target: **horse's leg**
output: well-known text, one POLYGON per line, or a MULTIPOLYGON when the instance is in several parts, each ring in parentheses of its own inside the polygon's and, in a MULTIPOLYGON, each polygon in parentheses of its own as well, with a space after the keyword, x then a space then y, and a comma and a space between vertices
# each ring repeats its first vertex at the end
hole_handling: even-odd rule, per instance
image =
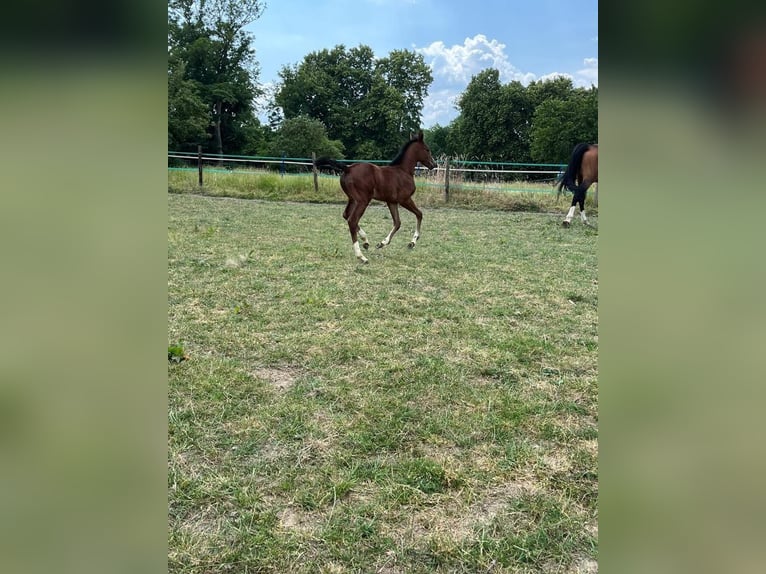
POLYGON ((417 207, 411 197, 405 201, 401 203, 402 207, 403 207, 412 213, 416 216, 416 229, 414 233, 411 241, 408 245, 409 248, 415 248, 416 243, 420 236, 420 232, 421 224, 423 216, 421 211, 417 207))
POLYGON ((565 218, 561 224, 565 227, 569 227, 575 212, 575 208, 577 203, 577 191, 573 195, 572 203, 565 218))
POLYGON ((351 236, 354 253, 361 263, 368 263, 367 258, 362 254, 357 237, 360 229, 358 223, 362 216, 367 206, 363 202, 359 201, 355 202, 354 206, 347 220, 351 236))
POLYGON ((387 246, 390 242, 393 236, 400 227, 401 225, 400 219, 398 211, 398 204, 391 202, 387 203, 387 204, 393 220, 393 227, 389 233, 377 246, 377 248, 381 248, 387 246))
MULTIPOLYGON (((369 248, 369 244, 366 233, 364 231, 361 227, 358 227, 358 234, 362 241, 362 246, 365 250, 369 248)), ((348 220, 349 216, 353 211, 355 204, 354 200, 350 198, 346 207, 343 214, 344 219, 348 220)))
POLYGON ((589 225, 585 212, 584 206, 587 190, 591 183, 586 180, 574 190, 572 202, 568 212, 562 224, 565 227, 569 227, 575 212, 575 208, 579 205, 579 211, 581 219, 584 224, 589 225))
POLYGON ((358 226, 358 234, 362 241, 362 246, 366 251, 369 247, 369 242, 366 234, 362 228, 358 226))
POLYGON ((586 193, 592 182, 585 180, 580 186, 582 191, 579 197, 580 216, 582 221, 584 225, 589 225, 588 219, 587 219, 585 211, 585 205, 586 193))

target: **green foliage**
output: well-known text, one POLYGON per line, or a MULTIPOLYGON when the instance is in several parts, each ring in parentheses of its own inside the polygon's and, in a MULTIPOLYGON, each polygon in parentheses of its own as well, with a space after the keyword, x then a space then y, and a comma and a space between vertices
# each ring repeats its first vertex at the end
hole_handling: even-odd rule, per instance
POLYGON ((304 116, 300 116, 283 121, 275 134, 268 155, 277 156, 284 154, 288 157, 310 158, 313 151, 319 156, 327 156, 335 158, 343 158, 343 145, 338 141, 330 141, 327 136, 326 130, 321 121, 304 116))
POLYGON ((168 346, 168 360, 173 363, 178 363, 186 359, 185 353, 183 347, 179 344, 173 344, 168 346))
POLYGON ((300 64, 283 67, 279 74, 281 80, 274 97, 275 104, 281 107, 284 119, 289 119, 304 116, 318 120, 326 127, 329 138, 343 143, 348 157, 375 159, 393 157, 411 133, 419 128, 423 103, 433 76, 422 56, 407 50, 393 50, 387 58, 377 59, 369 46, 362 45, 348 50, 341 44, 330 50, 326 49, 308 54, 300 64))
POLYGON ((255 61, 252 36, 243 30, 245 26, 259 17, 263 9, 262 0, 212 0, 204 3, 191 0, 175 0, 169 3, 168 31, 169 75, 181 73, 180 78, 169 78, 169 93, 171 82, 180 92, 184 105, 169 105, 169 137, 181 148, 188 138, 197 134, 187 126, 198 127, 201 121, 201 107, 206 110, 206 126, 213 151, 220 153, 239 153, 247 146, 253 134, 252 129, 258 123, 254 114, 253 101, 261 93, 257 85, 258 67, 255 61), (189 104, 190 93, 196 93, 199 100, 189 104))
POLYGON ((536 107, 531 134, 530 153, 534 161, 567 163, 575 144, 582 142, 596 143, 598 139, 598 113, 597 88, 586 91, 582 90, 575 91, 565 99, 551 98, 544 101, 536 107))
POLYGON ((492 159, 499 160, 503 158, 510 162, 504 143, 508 138, 500 124, 507 111, 501 107, 503 88, 499 79, 499 71, 495 69, 486 69, 473 77, 466 89, 458 100, 457 104, 461 114, 461 121, 457 130, 462 144, 462 150, 469 160, 482 159, 492 159))
POLYGON ((186 64, 178 58, 170 58, 168 66, 168 148, 174 150, 180 150, 191 145, 202 143, 207 139, 207 130, 209 122, 206 106, 200 95, 198 87, 196 83, 185 78, 186 64))
POLYGON ((448 126, 442 126, 437 124, 431 128, 424 130, 424 137, 432 151, 433 158, 439 158, 444 156, 453 157, 459 155, 459 151, 455 146, 450 136, 452 128, 448 126))
POLYGON ((516 81, 503 85, 499 79, 499 72, 494 69, 487 69, 474 76, 458 101, 460 115, 450 126, 445 148, 468 159, 522 162, 566 163, 574 145, 582 141, 598 141, 598 93, 596 88, 589 89, 574 88, 570 79, 562 78, 533 82, 526 87, 516 81))

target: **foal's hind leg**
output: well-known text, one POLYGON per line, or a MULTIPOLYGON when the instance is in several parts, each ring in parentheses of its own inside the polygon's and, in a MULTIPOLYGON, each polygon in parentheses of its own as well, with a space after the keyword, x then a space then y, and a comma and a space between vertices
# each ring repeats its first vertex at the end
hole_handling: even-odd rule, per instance
POLYGON ((396 203, 387 203, 390 212, 393 220, 393 227, 389 233, 377 246, 377 248, 381 248, 387 246, 390 242, 393 236, 400 227, 401 223, 398 211, 398 207, 396 203))
POLYGON ((402 207, 403 207, 412 213, 416 216, 416 229, 414 233, 411 241, 408 245, 409 248, 415 248, 416 243, 420 236, 420 232, 421 224, 423 216, 421 211, 417 207, 411 198, 408 198, 407 200, 401 203, 402 207))
MULTIPOLYGON (((364 234, 360 230, 358 223, 362 216, 367 206, 367 205, 360 203, 355 203, 351 211, 348 215, 347 221, 352 240, 353 247, 355 255, 361 263, 368 263, 368 259, 362 254, 357 237, 358 234, 364 234)), ((365 242, 366 244, 366 235, 363 235, 365 242)))
MULTIPOLYGON (((349 198, 349 199, 343 213, 343 218, 348 221, 349 217, 353 211, 356 204, 353 199, 349 198)), ((363 229, 360 227, 358 227, 358 234, 362 241, 362 246, 365 250, 369 248, 369 244, 367 236, 363 229)))

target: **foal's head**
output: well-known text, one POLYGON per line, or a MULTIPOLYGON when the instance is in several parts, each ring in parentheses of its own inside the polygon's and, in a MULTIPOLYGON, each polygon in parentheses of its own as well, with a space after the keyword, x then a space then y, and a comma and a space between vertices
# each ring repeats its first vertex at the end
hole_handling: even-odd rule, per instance
POLYGON ((416 135, 412 135, 410 140, 404 146, 394 160, 391 161, 389 165, 402 165, 403 162, 412 162, 413 167, 419 162, 430 170, 435 169, 437 165, 433 158, 429 146, 424 142, 422 129, 416 135))
POLYGON ((434 169, 438 166, 433 158, 429 147, 424 140, 423 131, 419 130, 418 134, 412 138, 413 144, 409 147, 413 148, 416 160, 430 170, 434 169))

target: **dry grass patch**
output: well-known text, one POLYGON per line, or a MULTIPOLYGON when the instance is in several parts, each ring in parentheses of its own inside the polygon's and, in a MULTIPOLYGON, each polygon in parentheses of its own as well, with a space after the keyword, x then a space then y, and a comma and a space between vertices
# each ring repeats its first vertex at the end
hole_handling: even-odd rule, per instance
POLYGON ((299 374, 298 369, 288 368, 256 368, 250 374, 260 380, 265 380, 273 388, 280 393, 284 393, 290 390, 294 385, 299 374))

